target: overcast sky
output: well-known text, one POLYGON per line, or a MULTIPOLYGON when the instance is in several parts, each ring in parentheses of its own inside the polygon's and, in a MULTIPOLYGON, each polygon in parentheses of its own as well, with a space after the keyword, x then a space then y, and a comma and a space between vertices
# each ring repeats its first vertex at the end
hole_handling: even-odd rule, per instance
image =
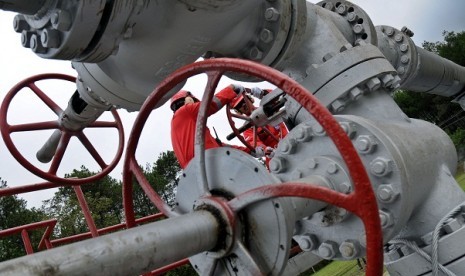
MULTIPOLYGON (((465 29, 465 0, 357 0, 353 2, 363 8, 370 16, 375 25, 389 25, 399 29, 406 25, 415 33, 413 39, 419 46, 424 41, 442 41, 442 30, 459 32, 465 29)), ((45 60, 38 57, 29 50, 22 47, 20 43, 20 35, 14 32, 12 25, 14 13, 0 11, 0 101, 16 83, 29 76, 44 73, 62 73, 77 76, 68 61, 45 60)), ((143 134, 137 157, 140 164, 155 161, 159 153, 171 149, 169 134, 169 124, 171 117, 171 113, 166 105, 160 109, 153 112, 150 125, 157 127, 146 130, 143 134)), ((8 186, 13 186, 36 183, 43 181, 22 168, 11 156, 4 144, 0 139, 0 177, 8 182, 8 186)), ((19 97, 10 107, 11 119, 15 122, 35 122, 48 120, 54 116, 50 111, 43 107, 40 101, 29 96, 19 97)), ((109 133, 103 130, 87 133, 94 143, 97 149, 108 162, 112 159, 116 150, 116 136, 114 131, 109 133)), ((76 142, 76 150, 68 153, 71 161, 62 165, 61 173, 67 172, 82 165, 95 169, 95 165, 76 142)), ((23 148, 26 156, 32 156, 50 133, 40 134, 34 136, 21 134, 13 137, 23 148)), ((67 101, 74 90, 74 84, 58 85, 44 85, 43 90, 56 100, 64 110, 67 101)), ((224 111, 220 111, 221 115, 209 121, 209 126, 214 126, 220 132, 222 137, 228 134, 224 119, 224 111)), ((23 196, 33 206, 39 206, 41 201, 50 197, 51 192, 42 192, 35 194, 27 194, 23 196)), ((129 113, 123 110, 120 114, 125 125, 126 140, 131 130, 132 123, 137 113, 129 113)), ((121 165, 111 175, 116 178, 120 178, 121 172, 121 165)))

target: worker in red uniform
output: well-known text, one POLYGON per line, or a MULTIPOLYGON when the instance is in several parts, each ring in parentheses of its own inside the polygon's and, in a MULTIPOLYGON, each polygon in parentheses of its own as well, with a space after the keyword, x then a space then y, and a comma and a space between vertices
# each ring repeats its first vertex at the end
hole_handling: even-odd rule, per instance
MULTIPOLYGON (((173 149, 176 156, 182 169, 186 167, 190 161, 194 156, 194 144, 197 118, 200 107, 200 101, 190 92, 185 90, 181 90, 172 97, 170 107, 174 112, 171 124, 171 137, 173 149)), ((246 89, 239 85, 230 85, 214 95, 207 114, 209 116, 217 112, 225 105, 229 103, 246 89)), ((222 146, 230 146, 244 151, 250 154, 250 150, 245 147, 221 144, 213 137, 207 127, 205 131, 205 150, 222 146)))
MULTIPOLYGON (((288 131, 284 123, 280 123, 276 126, 268 125, 256 128, 256 137, 254 137, 254 133, 252 128, 247 129, 242 134, 246 142, 252 145, 255 143, 255 157, 265 157, 265 163, 267 167, 276 147, 281 139, 287 135, 288 131)), ((250 116, 255 108, 253 105, 253 99, 248 94, 244 93, 235 98, 230 105, 236 112, 243 115, 250 116), (245 103, 248 99, 249 104, 245 103)), ((263 90, 256 87, 251 89, 250 94, 260 99, 271 91, 263 90)))

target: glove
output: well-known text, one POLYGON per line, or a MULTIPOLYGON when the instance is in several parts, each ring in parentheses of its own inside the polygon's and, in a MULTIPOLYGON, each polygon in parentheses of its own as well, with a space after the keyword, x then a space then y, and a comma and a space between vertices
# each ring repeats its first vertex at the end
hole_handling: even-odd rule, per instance
POLYGON ((241 85, 237 84, 231 84, 233 91, 237 94, 243 94, 241 93, 245 92, 245 88, 241 85))
POLYGON ((258 87, 254 87, 250 89, 250 94, 255 97, 259 99, 262 99, 265 93, 263 92, 265 91, 258 87))
POLYGON ((252 152, 252 156, 254 156, 256 158, 261 158, 265 156, 265 150, 260 146, 259 146, 255 148, 254 152, 252 152))
POLYGON ((274 154, 274 148, 270 147, 266 147, 264 151, 265 153, 265 157, 269 158, 273 158, 274 154))

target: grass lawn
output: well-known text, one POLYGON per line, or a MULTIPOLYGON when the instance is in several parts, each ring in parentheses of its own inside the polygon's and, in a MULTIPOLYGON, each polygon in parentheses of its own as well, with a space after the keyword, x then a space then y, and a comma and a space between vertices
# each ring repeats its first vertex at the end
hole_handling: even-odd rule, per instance
POLYGON ((310 275, 321 276, 358 276, 365 275, 364 270, 360 270, 358 266, 357 267, 357 263, 356 259, 351 261, 334 261, 329 264, 315 273, 310 275))

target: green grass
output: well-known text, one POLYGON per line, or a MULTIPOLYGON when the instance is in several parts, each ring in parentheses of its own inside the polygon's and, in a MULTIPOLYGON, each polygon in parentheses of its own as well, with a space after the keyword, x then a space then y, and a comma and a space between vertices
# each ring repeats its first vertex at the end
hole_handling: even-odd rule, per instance
POLYGON ((457 173, 456 180, 462 189, 465 190, 465 173, 463 172, 462 172, 458 174, 457 173))
POLYGON ((357 260, 352 260, 354 261, 334 261, 312 275, 317 276, 356 276, 365 275, 364 271, 359 269, 357 265, 357 260))

